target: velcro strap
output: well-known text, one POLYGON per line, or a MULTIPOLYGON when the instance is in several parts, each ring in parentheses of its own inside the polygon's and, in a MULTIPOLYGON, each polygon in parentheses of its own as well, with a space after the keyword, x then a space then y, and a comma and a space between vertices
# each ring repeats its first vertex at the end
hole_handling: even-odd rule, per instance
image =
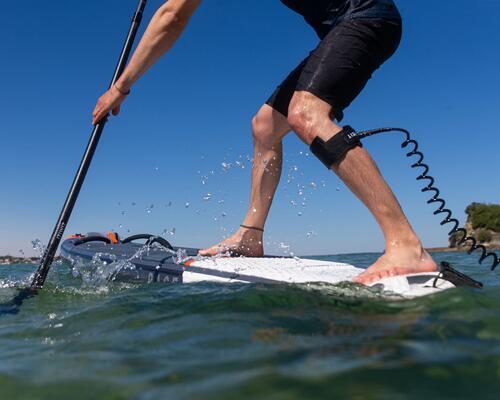
POLYGON ((329 169, 330 169, 332 165, 342 160, 342 159, 348 151, 356 147, 363 147, 359 139, 356 135, 356 131, 350 126, 345 126, 342 131, 337 134, 327 141, 326 142, 319 137, 316 137, 311 144, 310 147, 311 152, 329 169))

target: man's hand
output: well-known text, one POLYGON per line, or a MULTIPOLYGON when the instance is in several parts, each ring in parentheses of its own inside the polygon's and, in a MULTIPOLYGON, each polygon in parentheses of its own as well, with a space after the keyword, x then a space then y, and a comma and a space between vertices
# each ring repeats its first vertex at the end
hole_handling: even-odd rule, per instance
POLYGON ((122 102, 126 99, 126 95, 122 93, 113 85, 109 90, 100 97, 97 103, 93 112, 93 125, 96 125, 98 123, 111 112, 115 116, 119 114, 122 102))

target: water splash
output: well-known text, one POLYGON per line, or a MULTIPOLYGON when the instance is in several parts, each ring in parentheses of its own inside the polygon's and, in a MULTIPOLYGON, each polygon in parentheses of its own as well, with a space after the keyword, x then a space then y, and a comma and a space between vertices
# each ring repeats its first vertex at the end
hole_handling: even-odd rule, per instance
POLYGON ((46 250, 46 246, 38 239, 34 239, 36 240, 31 241, 32 247, 35 252, 41 257, 43 256, 46 250))
POLYGON ((175 254, 174 257, 175 262, 179 265, 182 264, 190 258, 188 255, 186 250, 184 249, 179 248, 175 254))
POLYGON ((71 263, 71 273, 74 278, 80 278, 82 288, 86 289, 97 290, 107 288, 110 282, 113 282, 121 271, 128 270, 132 271, 136 269, 133 260, 139 260, 146 255, 148 255, 152 250, 164 252, 175 257, 177 253, 156 243, 143 245, 130 257, 126 259, 118 259, 115 255, 102 252, 95 254, 90 262, 77 257, 68 259, 71 263))

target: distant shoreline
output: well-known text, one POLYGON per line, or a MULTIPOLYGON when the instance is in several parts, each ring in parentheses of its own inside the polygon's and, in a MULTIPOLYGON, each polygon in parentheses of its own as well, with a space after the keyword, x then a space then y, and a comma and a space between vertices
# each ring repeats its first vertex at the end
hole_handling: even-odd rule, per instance
MULTIPOLYGON (((40 261, 40 257, 16 257, 8 255, 6 256, 0 256, 0 267, 1 265, 22 264, 38 264, 40 261)), ((54 260, 55 261, 59 260, 60 256, 56 256, 54 260)))
POLYGON ((438 247, 434 248, 426 248, 425 250, 429 252, 430 253, 452 252, 466 252, 466 249, 453 248, 445 247, 438 247))
MULTIPOLYGON (((460 253, 464 252, 468 252, 469 248, 470 247, 462 247, 458 248, 456 247, 452 248, 448 247, 439 247, 435 248, 429 248, 425 249, 430 253, 449 252, 460 252, 460 253)), ((495 252, 496 251, 500 251, 500 247, 488 247, 487 245, 487 251, 491 251, 495 252)))
POLYGON ((0 256, 0 265, 19 264, 30 264, 37 263, 40 261, 40 257, 16 257, 8 255, 4 256, 0 256))

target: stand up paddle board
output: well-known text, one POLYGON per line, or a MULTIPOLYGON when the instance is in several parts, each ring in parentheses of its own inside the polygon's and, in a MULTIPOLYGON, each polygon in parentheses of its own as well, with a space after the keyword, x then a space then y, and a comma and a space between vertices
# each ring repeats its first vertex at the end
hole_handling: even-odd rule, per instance
MULTIPOLYGON (((273 257, 252 258, 248 257, 224 257, 204 258, 197 256, 198 250, 193 248, 174 248, 165 239, 148 235, 136 235, 120 241, 116 234, 112 233, 107 236, 99 234, 76 235, 64 241, 61 247, 61 257, 71 263, 87 263, 94 261, 109 263, 117 263, 117 268, 110 279, 117 281, 123 281, 173 283, 192 283, 206 281, 225 283, 305 284, 312 283, 338 284, 351 281, 364 270, 348 264, 310 259, 273 257), (147 243, 137 243, 141 239, 147 243)), ((370 286, 385 292, 390 292, 408 299, 433 294, 459 286, 475 286, 462 283, 469 278, 449 268, 438 272, 422 273, 386 278, 374 283, 370 286)))

